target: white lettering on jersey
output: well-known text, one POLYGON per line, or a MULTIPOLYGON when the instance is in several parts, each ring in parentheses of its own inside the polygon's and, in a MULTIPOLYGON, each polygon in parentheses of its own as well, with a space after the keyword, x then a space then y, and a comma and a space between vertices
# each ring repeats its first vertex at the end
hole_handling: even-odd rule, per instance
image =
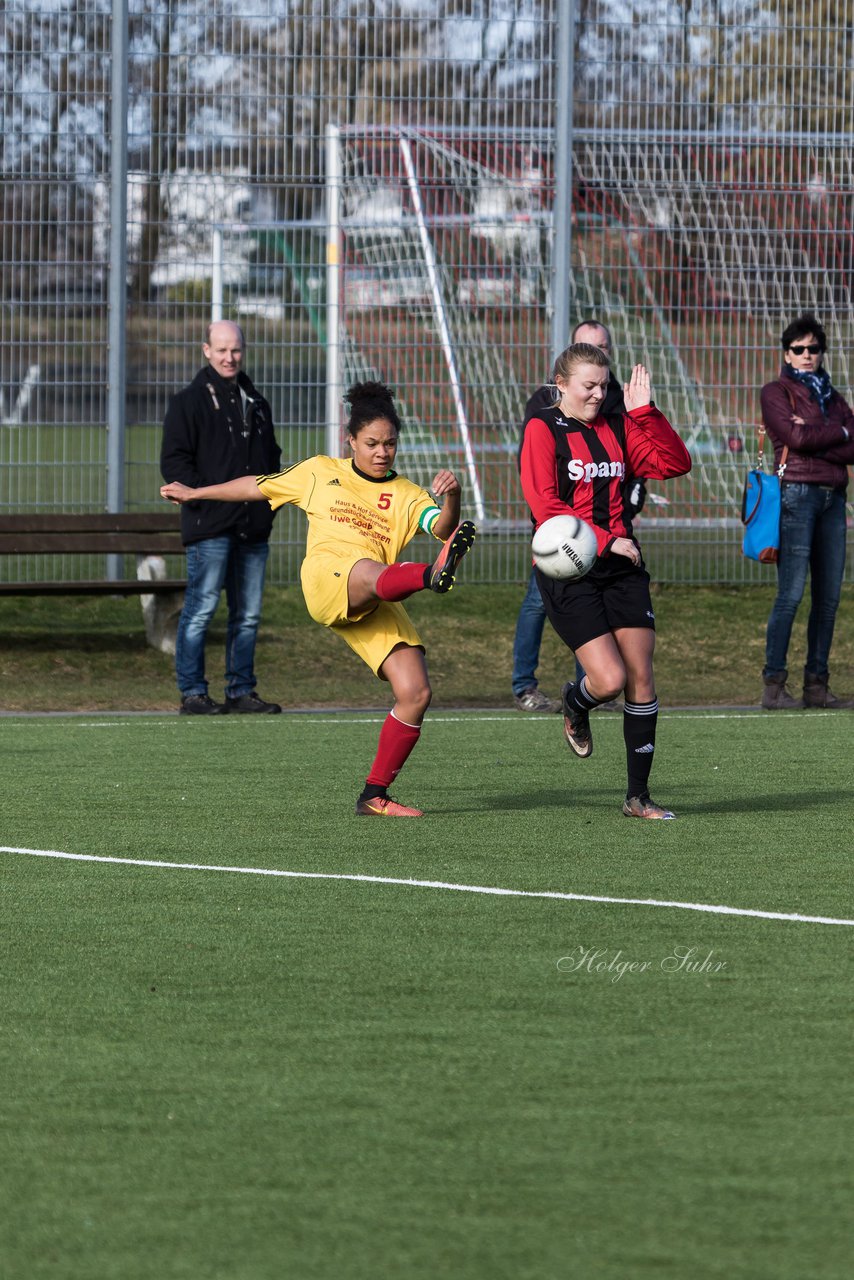
POLYGON ((625 477, 626 468, 623 462, 616 461, 596 463, 590 462, 586 463, 579 459, 572 458, 567 463, 567 473, 570 480, 591 483, 598 478, 618 478, 622 481, 625 477))

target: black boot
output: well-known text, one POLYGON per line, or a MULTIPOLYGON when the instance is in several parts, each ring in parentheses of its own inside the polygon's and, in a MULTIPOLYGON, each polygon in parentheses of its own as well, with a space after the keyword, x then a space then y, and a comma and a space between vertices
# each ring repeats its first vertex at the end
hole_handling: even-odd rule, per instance
POLYGON ((804 707, 831 709, 850 709, 854 706, 854 702, 836 697, 829 688, 828 675, 820 676, 804 672, 803 703, 804 707))
POLYGON ((770 710, 793 709, 800 708, 803 704, 791 696, 786 686, 787 673, 786 671, 770 676, 763 676, 764 688, 761 703, 761 708, 770 710))

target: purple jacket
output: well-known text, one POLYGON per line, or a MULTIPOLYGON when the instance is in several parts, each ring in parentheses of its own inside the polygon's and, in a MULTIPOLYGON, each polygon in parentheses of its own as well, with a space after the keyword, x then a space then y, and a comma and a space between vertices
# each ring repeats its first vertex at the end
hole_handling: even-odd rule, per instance
POLYGON ((787 482, 813 483, 843 488, 848 484, 848 464, 854 464, 854 413, 842 396, 835 390, 828 404, 826 418, 806 387, 787 377, 782 376, 761 389, 762 415, 774 447, 775 465, 779 465, 783 446, 788 445, 789 451, 784 478, 787 482), (795 408, 790 400, 788 392, 792 395, 795 408), (803 419, 802 423, 795 422, 794 418, 803 419))

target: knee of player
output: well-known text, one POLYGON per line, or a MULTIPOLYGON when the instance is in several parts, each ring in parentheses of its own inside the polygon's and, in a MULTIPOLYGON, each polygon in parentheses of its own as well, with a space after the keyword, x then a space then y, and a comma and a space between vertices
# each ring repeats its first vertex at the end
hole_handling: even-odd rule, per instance
POLYGON ((590 691, 598 700, 605 701, 614 700, 622 694, 626 683, 626 671, 622 668, 609 667, 603 670, 593 672, 588 669, 588 677, 587 684, 590 691))
POLYGON ((430 685, 429 680, 425 680, 420 686, 413 690, 412 695, 412 701, 422 715, 426 712, 432 700, 432 689, 430 685))

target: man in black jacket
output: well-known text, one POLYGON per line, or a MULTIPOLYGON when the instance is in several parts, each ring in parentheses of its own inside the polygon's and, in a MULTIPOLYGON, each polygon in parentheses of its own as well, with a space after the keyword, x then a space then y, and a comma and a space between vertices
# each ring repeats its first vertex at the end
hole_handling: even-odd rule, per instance
MULTIPOLYGON (((187 557, 187 589, 176 640, 176 675, 181 698, 180 714, 279 713, 280 705, 263 701, 255 691, 254 657, 273 514, 268 504, 199 502, 185 504, 181 509, 182 535, 187 557), (228 609, 224 705, 209 698, 205 671, 205 641, 208 627, 225 587, 228 609)), ((245 475, 272 474, 280 469, 281 452, 275 438, 271 407, 242 370, 245 343, 241 328, 230 321, 217 321, 208 326, 203 352, 208 363, 185 388, 172 398, 165 417, 160 463, 163 479, 197 487, 226 481, 245 475)))

